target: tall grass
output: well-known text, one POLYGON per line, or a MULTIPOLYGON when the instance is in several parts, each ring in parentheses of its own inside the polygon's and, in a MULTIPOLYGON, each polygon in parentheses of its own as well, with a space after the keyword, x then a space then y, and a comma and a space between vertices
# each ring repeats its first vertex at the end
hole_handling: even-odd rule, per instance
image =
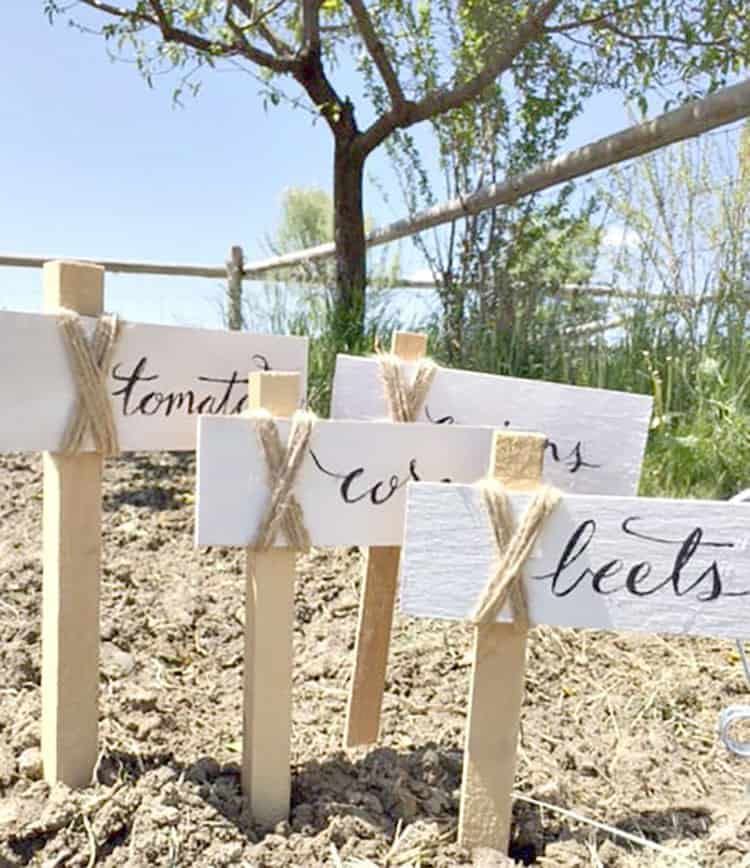
MULTIPOLYGON (((750 125, 740 133, 727 136, 723 146, 712 138, 683 145, 637 161, 625 170, 613 171, 597 192, 598 200, 625 241, 598 263, 597 281, 637 291, 641 296, 606 305, 558 300, 551 296, 517 309, 511 323, 500 330, 481 316, 464 322, 460 365, 486 371, 654 395, 654 412, 641 485, 642 495, 725 498, 750 485, 750 125), (575 333, 586 320, 626 319, 619 327, 596 335, 575 333)), ((436 353, 442 353, 441 322, 433 323, 436 353)))

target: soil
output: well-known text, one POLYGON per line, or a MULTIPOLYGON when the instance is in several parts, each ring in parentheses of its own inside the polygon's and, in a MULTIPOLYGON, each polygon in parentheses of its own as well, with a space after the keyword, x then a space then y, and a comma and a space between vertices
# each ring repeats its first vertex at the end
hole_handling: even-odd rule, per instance
MULTIPOLYGON (((100 719, 101 752, 94 785, 77 792, 40 780, 41 462, 39 456, 0 456, 0 866, 34 865, 53 866, 446 866, 472 864, 455 842, 469 673, 470 630, 452 624, 396 618, 380 745, 344 752, 341 745, 355 631, 361 556, 357 550, 315 551, 299 561, 294 639, 293 786, 290 819, 271 830, 255 827, 241 796, 238 773, 243 632, 244 554, 238 550, 193 549, 193 456, 162 454, 109 461, 105 473, 100 719)), ((477 861, 489 865, 592 866, 750 866, 750 761, 731 756, 717 738, 717 715, 724 706, 745 700, 749 689, 731 643, 539 628, 530 637, 510 860, 488 852, 477 861)))

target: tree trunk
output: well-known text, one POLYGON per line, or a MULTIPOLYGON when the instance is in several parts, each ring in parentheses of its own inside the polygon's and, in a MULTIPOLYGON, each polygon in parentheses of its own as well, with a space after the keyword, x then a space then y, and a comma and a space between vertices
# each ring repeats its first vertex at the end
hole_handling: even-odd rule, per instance
POLYGON ((356 351, 363 348, 367 275, 366 270, 366 252, 363 195, 364 158, 353 145, 353 139, 336 141, 334 163, 334 234, 336 250, 336 282, 332 315, 332 329, 337 348, 344 351, 356 351))

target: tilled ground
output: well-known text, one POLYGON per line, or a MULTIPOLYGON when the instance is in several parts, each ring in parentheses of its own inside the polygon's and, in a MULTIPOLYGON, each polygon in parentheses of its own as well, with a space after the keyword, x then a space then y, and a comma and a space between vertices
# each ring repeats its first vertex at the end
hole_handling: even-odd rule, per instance
MULTIPOLYGON (((254 826, 241 797, 238 776, 244 583, 243 553, 220 549, 193 550, 193 459, 164 453, 109 462, 106 471, 103 575, 100 756, 96 784, 78 793, 40 781, 41 461, 37 456, 0 456, 0 865, 351 866, 447 866, 471 863, 455 842, 469 669, 469 631, 455 625, 397 618, 380 745, 369 750, 341 750, 347 684, 351 668, 361 561, 358 551, 316 552, 300 561, 296 597, 292 806, 290 820, 269 831, 254 826)), ((750 762, 731 757, 716 739, 717 714, 724 705, 743 700, 748 688, 731 644, 537 628, 531 635, 511 852, 519 864, 555 866, 750 866, 750 762), (647 841, 651 847, 621 837, 617 830, 647 841)))

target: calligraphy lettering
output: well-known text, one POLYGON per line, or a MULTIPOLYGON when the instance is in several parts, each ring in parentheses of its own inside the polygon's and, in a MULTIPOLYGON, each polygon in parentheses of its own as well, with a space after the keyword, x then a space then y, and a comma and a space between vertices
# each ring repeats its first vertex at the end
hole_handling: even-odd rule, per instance
MULTIPOLYGON (((162 413, 166 418, 178 411, 188 415, 199 414, 240 414, 247 403, 246 387, 249 380, 239 377, 237 371, 232 371, 229 377, 196 376, 197 382, 203 384, 216 384, 222 388, 205 394, 197 394, 195 389, 189 388, 181 391, 163 392, 155 389, 139 394, 138 389, 159 380, 159 374, 147 373, 148 357, 140 358, 129 373, 121 363, 114 364, 112 378, 123 385, 112 392, 112 397, 121 399, 122 414, 126 416, 137 415, 154 416, 162 413), (244 386, 243 393, 238 395, 237 388, 244 386)), ((266 371, 271 369, 267 357, 255 353, 251 359, 258 369, 266 371)))
POLYGON ((583 521, 573 532, 563 548, 554 572, 533 576, 535 581, 548 581, 554 597, 567 597, 585 582, 590 582, 593 592, 602 595, 624 592, 637 597, 648 597, 669 587, 677 598, 693 593, 699 602, 710 602, 722 596, 737 597, 750 596, 750 590, 731 591, 724 587, 719 562, 715 560, 697 574, 690 574, 691 565, 695 570, 695 557, 705 549, 734 547, 734 543, 705 540, 703 528, 695 527, 681 539, 666 539, 650 535, 634 529, 633 525, 640 520, 636 515, 622 521, 621 529, 625 536, 664 546, 671 546, 676 549, 672 568, 669 574, 655 580, 651 579, 654 565, 645 558, 629 566, 620 558, 611 558, 598 567, 589 566, 579 571, 577 564, 589 549, 596 536, 597 526, 593 518, 583 521), (626 571, 624 581, 613 583, 606 581, 626 571))

